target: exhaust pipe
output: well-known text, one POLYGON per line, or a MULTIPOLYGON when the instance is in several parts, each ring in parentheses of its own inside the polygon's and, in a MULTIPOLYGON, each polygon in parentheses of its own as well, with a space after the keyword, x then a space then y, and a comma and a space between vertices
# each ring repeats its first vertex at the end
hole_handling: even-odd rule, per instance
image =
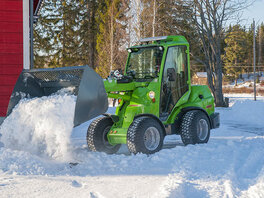
POLYGON ((79 66, 75 67, 51 68, 45 69, 41 69, 23 70, 20 75, 13 90, 8 106, 7 115, 11 113, 13 108, 17 105, 20 100, 24 98, 30 98, 48 96, 55 93, 60 89, 70 87, 74 87, 74 93, 77 97, 75 108, 74 121, 74 127, 79 125, 89 120, 106 112, 108 108, 108 100, 104 85, 103 80, 95 71, 88 66, 79 66))

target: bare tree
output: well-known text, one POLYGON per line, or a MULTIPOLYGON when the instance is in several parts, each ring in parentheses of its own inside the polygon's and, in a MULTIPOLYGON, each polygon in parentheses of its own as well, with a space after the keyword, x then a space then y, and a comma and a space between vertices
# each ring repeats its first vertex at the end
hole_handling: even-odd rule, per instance
POLYGON ((153 13, 152 28, 152 37, 155 37, 155 31, 156 17, 156 0, 153 0, 153 13))
POLYGON ((240 11, 246 7, 251 3, 247 0, 186 0, 181 2, 182 4, 192 9, 194 13, 190 16, 197 31, 199 40, 202 43, 201 48, 204 54, 204 58, 203 60, 196 58, 199 62, 205 65, 208 77, 208 83, 211 90, 215 98, 216 106, 224 106, 225 104, 222 91, 222 67, 223 65, 221 57, 222 51, 222 42, 224 39, 224 29, 227 21, 232 19, 240 11))
POLYGON ((175 17, 172 12, 174 7, 175 2, 172 0, 142 0, 142 6, 141 19, 142 17, 141 24, 141 34, 145 37, 152 37, 166 35, 171 34, 175 34, 175 28, 172 28, 173 26, 172 22, 175 17))

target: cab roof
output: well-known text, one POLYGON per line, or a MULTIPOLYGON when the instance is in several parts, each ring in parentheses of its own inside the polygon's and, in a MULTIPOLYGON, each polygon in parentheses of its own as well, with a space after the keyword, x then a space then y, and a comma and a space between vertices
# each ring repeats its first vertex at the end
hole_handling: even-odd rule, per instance
POLYGON ((140 44, 135 46, 129 47, 132 48, 151 47, 154 46, 167 46, 179 44, 184 45, 189 45, 189 44, 186 38, 183 36, 178 35, 174 36, 170 36, 152 37, 140 39, 139 42, 140 44))

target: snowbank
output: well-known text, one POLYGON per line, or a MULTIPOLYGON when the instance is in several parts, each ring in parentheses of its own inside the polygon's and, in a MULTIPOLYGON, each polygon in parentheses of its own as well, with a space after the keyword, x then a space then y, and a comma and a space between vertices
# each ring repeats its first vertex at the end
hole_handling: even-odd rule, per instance
MULTIPOLYGON (((222 115, 222 120, 226 120, 235 122, 239 122, 244 124, 259 125, 263 126, 264 118, 264 102, 260 100, 256 101, 248 100, 243 100, 239 101, 236 101, 233 106, 229 109, 226 110, 229 112, 225 112, 223 117, 222 115)), ((225 110, 227 109, 222 109, 225 110)))
POLYGON ((9 117, 6 118, 0 128, 0 132, 2 135, 1 140, 4 144, 6 148, 23 151, 26 151, 32 154, 58 160, 70 160, 70 137, 73 126, 73 120, 76 97, 71 95, 63 94, 61 95, 54 95, 47 97, 21 100, 17 106, 13 110, 9 117))

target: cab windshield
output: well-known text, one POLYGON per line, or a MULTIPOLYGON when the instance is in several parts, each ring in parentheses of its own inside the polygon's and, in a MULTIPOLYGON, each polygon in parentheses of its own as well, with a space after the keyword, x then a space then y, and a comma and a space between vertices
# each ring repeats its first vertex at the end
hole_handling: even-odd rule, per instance
POLYGON ((159 74, 161 63, 163 52, 163 48, 161 47, 147 47, 143 48, 131 49, 132 50, 128 64, 127 72, 126 73, 136 79, 142 79, 155 78, 159 76, 159 74))

